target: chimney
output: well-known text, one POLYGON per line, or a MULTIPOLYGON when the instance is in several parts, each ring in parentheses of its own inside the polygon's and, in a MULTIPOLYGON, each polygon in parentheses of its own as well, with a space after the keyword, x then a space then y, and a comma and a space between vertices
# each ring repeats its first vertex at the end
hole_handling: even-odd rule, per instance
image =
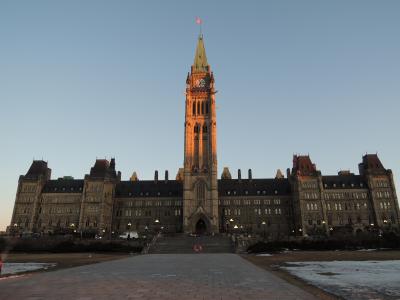
POLYGON ((238 169, 238 180, 241 181, 241 169, 238 169))
POLYGON ((154 180, 156 184, 158 181, 158 170, 155 171, 154 180))
POLYGON ((168 170, 165 170, 165 181, 167 184, 168 180, 168 170))
POLYGON ((251 180, 252 180, 252 171, 250 168, 248 171, 248 179, 251 180))

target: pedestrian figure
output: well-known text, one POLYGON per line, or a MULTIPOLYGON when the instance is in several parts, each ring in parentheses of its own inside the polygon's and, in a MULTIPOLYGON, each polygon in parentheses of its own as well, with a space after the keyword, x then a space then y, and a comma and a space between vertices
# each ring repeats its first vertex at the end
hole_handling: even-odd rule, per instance
POLYGON ((197 253, 198 253, 202 251, 202 246, 200 244, 196 244, 193 246, 193 250, 197 253))

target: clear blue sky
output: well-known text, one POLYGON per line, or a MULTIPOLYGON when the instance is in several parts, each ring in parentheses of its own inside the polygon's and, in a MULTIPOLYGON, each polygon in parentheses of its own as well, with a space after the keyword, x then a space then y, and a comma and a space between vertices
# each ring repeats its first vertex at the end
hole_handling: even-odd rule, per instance
POLYGON ((126 180, 135 169, 141 179, 151 179, 156 168, 162 173, 168 168, 172 178, 183 162, 184 104, 185 79, 193 60, 198 31, 194 16, 202 16, 207 55, 216 79, 218 111, 218 146, 219 174, 224 166, 229 166, 236 177, 236 169, 252 168, 254 177, 273 177, 277 169, 291 167, 293 153, 309 154, 323 174, 334 174, 342 168, 355 172, 363 154, 378 152, 384 166, 393 170, 399 184, 400 174, 399 156, 400 70, 400 1, 388 1, 154 1, 3 1, 0 5, 0 154, 2 161, 0 171, 0 231, 10 222, 19 174, 26 174, 33 158, 48 160, 53 179, 67 174, 82 179, 97 158, 116 156, 117 167, 126 180))

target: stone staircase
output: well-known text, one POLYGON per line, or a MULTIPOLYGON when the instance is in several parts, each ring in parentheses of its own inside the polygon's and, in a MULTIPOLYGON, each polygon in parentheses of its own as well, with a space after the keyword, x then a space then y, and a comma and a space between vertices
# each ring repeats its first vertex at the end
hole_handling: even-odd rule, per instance
POLYGON ((193 236, 185 234, 178 234, 174 235, 162 235, 158 237, 156 242, 149 249, 148 253, 153 254, 193 253, 197 253, 194 249, 194 245, 201 245, 201 249, 198 253, 230 253, 234 252, 234 248, 231 239, 227 236, 219 234, 214 236, 210 235, 193 236))

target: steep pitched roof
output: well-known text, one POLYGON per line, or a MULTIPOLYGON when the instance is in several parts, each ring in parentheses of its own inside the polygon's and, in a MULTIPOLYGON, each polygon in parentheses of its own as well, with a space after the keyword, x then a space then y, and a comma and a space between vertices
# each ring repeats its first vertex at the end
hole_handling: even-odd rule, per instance
POLYGON ((193 72, 208 72, 209 70, 209 66, 207 60, 205 48, 204 46, 203 35, 199 35, 193 66, 193 72))
POLYGON ((294 155, 293 158, 293 164, 292 173, 295 174, 305 176, 309 176, 316 175, 317 173, 316 165, 312 163, 312 162, 309 156, 301 155, 294 155))
POLYGON ((60 179, 56 180, 51 180, 47 181, 43 188, 42 192, 45 193, 81 193, 83 192, 84 180, 68 179, 60 179))
POLYGON ((116 184, 115 198, 132 197, 182 197, 183 191, 183 183, 179 181, 173 180, 158 180, 157 182, 153 180, 146 180, 142 181, 122 181, 116 184))
POLYGON ((47 162, 46 162, 42 160, 34 160, 31 165, 28 171, 25 176, 25 178, 32 179, 36 179, 40 176, 42 175, 46 177, 50 178, 51 169, 48 168, 47 162))
POLYGON ((351 174, 347 175, 338 175, 326 176, 322 176, 322 180, 324 188, 325 189, 358 189, 367 188, 367 184, 363 176, 351 174))
POLYGON ((247 196, 268 195, 288 195, 291 193, 291 189, 290 184, 288 179, 240 179, 220 179, 218 183, 219 196, 238 196, 243 195, 247 196))
POLYGON ((91 168, 90 173, 90 177, 95 178, 116 178, 117 176, 115 169, 115 161, 112 160, 112 165, 108 160, 104 159, 96 159, 95 165, 91 168))

